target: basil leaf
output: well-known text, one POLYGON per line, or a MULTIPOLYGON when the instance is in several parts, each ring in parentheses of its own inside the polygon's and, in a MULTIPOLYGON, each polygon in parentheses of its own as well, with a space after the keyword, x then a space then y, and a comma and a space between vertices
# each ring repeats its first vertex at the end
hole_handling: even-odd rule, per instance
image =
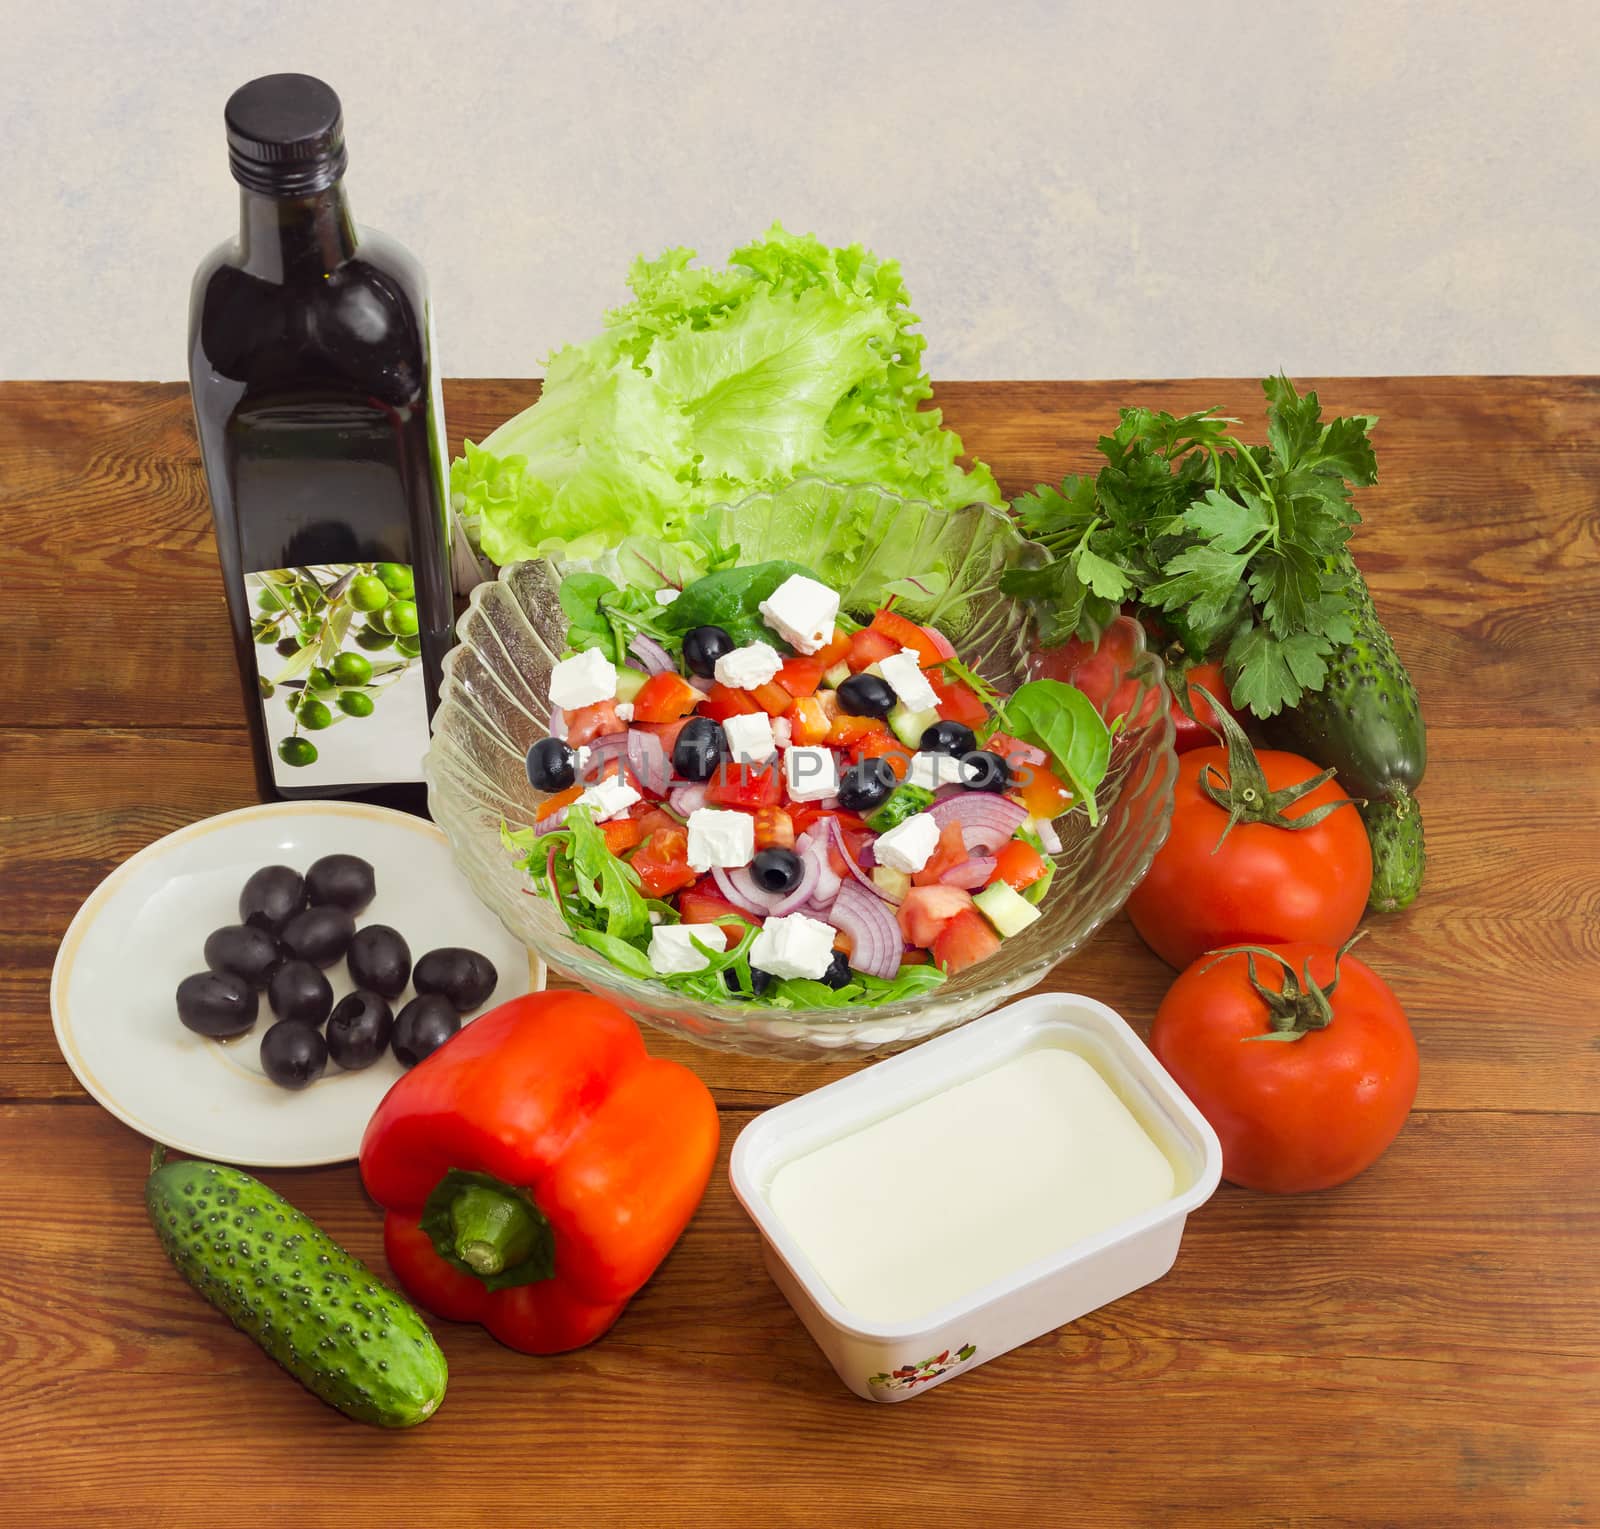
POLYGON ((878 834, 886 833, 910 817, 925 810, 933 801, 933 793, 921 787, 901 784, 895 787, 881 805, 865 819, 868 827, 878 834))
POLYGON ((567 639, 568 646, 579 651, 591 648, 599 648, 614 662, 621 662, 622 654, 618 651, 616 634, 602 606, 604 598, 617 594, 616 586, 606 577, 596 573, 582 572, 566 575, 558 589, 558 600, 569 624, 567 639))
POLYGON ((1111 743, 1110 732, 1095 706, 1076 688, 1054 679, 1024 683, 1005 703, 998 720, 1002 731, 1043 748, 1051 757, 1057 772, 1065 777, 1084 806, 1091 823, 1099 822, 1095 791, 1107 772, 1111 743))
POLYGON ((680 634, 700 625, 717 625, 727 630, 738 646, 761 640, 776 644, 776 636, 762 620, 758 607, 789 577, 810 572, 799 564, 783 559, 709 573, 686 587, 679 599, 667 607, 658 622, 666 630, 680 634))

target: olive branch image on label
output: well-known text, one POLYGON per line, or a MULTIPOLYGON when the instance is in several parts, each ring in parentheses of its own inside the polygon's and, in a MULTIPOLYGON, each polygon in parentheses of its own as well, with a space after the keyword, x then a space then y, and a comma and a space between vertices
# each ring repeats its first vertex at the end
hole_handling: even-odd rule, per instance
POLYGON ((398 681, 421 655, 413 572, 406 564, 378 562, 268 570, 247 576, 256 589, 252 635, 257 647, 271 647, 285 662, 270 678, 258 664, 258 687, 263 703, 280 694, 292 720, 292 731, 278 741, 276 753, 284 765, 299 768, 317 761, 317 746, 309 736, 343 722, 371 717, 385 690, 398 681))
POLYGON ((975 1345, 968 1344, 953 1352, 948 1349, 916 1364, 901 1366, 892 1371, 875 1374, 868 1378, 868 1385, 874 1389, 886 1391, 910 1390, 941 1377, 973 1357, 976 1352, 975 1345))

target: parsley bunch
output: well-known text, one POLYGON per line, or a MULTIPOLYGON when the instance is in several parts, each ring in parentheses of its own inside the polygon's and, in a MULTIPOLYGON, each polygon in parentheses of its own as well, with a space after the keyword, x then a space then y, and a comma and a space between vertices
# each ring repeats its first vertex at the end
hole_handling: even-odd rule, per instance
POLYGON ((1354 415, 1323 422, 1316 393, 1300 396, 1287 377, 1265 378, 1268 445, 1245 446, 1231 431, 1238 421, 1209 410, 1179 417, 1142 408, 1122 410, 1117 430, 1097 443, 1107 463, 1095 477, 1067 477, 1058 490, 1042 485, 1014 505, 1025 531, 1053 553, 1053 562, 1039 569, 1009 569, 1000 581, 1005 592, 1035 603, 1046 643, 1097 635, 1128 600, 1157 613, 1192 659, 1220 652, 1234 701, 1267 718, 1323 686, 1329 653, 1353 636, 1346 594, 1350 565, 1341 554, 1360 516, 1351 502, 1351 488, 1376 482, 1376 461, 1369 434, 1376 418, 1354 415))

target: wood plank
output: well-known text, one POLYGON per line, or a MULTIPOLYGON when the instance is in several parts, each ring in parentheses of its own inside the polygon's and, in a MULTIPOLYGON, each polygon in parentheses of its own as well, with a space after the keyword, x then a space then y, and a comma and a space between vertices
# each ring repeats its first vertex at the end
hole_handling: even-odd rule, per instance
MULTIPOLYGON (((481 1525, 510 1459, 518 1509, 541 1523, 694 1524, 738 1522, 890 1524, 913 1512, 926 1525, 1038 1523, 1045 1503, 1074 1523, 1481 1524, 1545 1526, 1588 1522, 1597 1502, 1592 1449, 1600 1419, 1600 1305, 1582 1250, 1593 1246, 1600 1203, 1593 1171, 1600 1121, 1571 1117, 1416 1117, 1394 1150, 1362 1180, 1314 1200, 1274 1199, 1225 1188, 1193 1221, 1168 1278, 906 1406, 878 1408, 846 1393, 761 1269, 758 1239, 725 1185, 725 1153, 745 1114, 727 1115, 723 1156, 704 1205, 679 1247, 606 1340, 576 1355, 540 1360, 508 1352, 474 1328, 438 1325, 452 1368, 451 1394, 436 1420, 401 1438, 360 1431, 303 1393, 181 1283, 145 1224, 140 1192, 145 1146, 101 1112, 37 1105, 0 1108, 0 1152, 32 1171, 0 1180, 0 1219, 14 1231, 0 1279, 0 1306, 26 1314, 0 1367, 10 1407, 7 1479, 29 1483, 31 1523, 78 1521, 113 1502, 136 1523, 178 1502, 239 1508, 295 1486, 296 1524, 346 1524, 354 1501, 364 1521, 406 1522, 424 1482, 431 1524, 481 1525)), ((381 1267, 379 1221, 348 1168, 264 1176, 353 1250, 381 1267)))

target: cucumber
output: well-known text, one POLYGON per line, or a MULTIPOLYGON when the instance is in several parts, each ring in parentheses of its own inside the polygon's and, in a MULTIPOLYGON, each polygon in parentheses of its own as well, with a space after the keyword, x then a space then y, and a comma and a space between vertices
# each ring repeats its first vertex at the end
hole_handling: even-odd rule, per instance
POLYGON ((1425 861, 1422 815, 1415 799, 1405 796, 1397 800, 1380 799, 1366 803, 1360 809, 1372 849, 1373 875, 1369 904, 1375 912, 1392 912, 1406 908, 1414 901, 1421 887, 1425 861))
POLYGON ((901 743, 912 749, 917 749, 924 733, 941 719, 937 710, 914 711, 900 701, 890 711, 887 719, 892 730, 901 743))
POLYGON ((617 669, 615 700, 620 703, 632 702, 643 688, 649 676, 639 670, 624 666, 617 669))
POLYGON ((417 1311, 275 1192, 238 1169, 200 1160, 163 1163, 164 1149, 156 1147, 146 1188, 147 1211, 169 1257, 188 1282, 319 1398, 357 1420, 383 1427, 404 1428, 426 1421, 442 1402, 447 1382, 447 1362, 417 1311))
POLYGON ((1420 890, 1425 864, 1422 814, 1412 795, 1423 779, 1426 763, 1426 735, 1417 691, 1377 614, 1368 588, 1347 549, 1327 565, 1344 580, 1353 627, 1352 640, 1333 653, 1322 690, 1306 696, 1283 720, 1282 730, 1300 752, 1322 766, 1333 766, 1344 789, 1367 804, 1362 811, 1375 863, 1370 907, 1387 912, 1408 906, 1420 890))
POLYGON ((1013 937, 1042 916, 1038 908, 1029 902, 1005 881, 998 879, 973 896, 975 906, 989 921, 1002 938, 1013 937))

